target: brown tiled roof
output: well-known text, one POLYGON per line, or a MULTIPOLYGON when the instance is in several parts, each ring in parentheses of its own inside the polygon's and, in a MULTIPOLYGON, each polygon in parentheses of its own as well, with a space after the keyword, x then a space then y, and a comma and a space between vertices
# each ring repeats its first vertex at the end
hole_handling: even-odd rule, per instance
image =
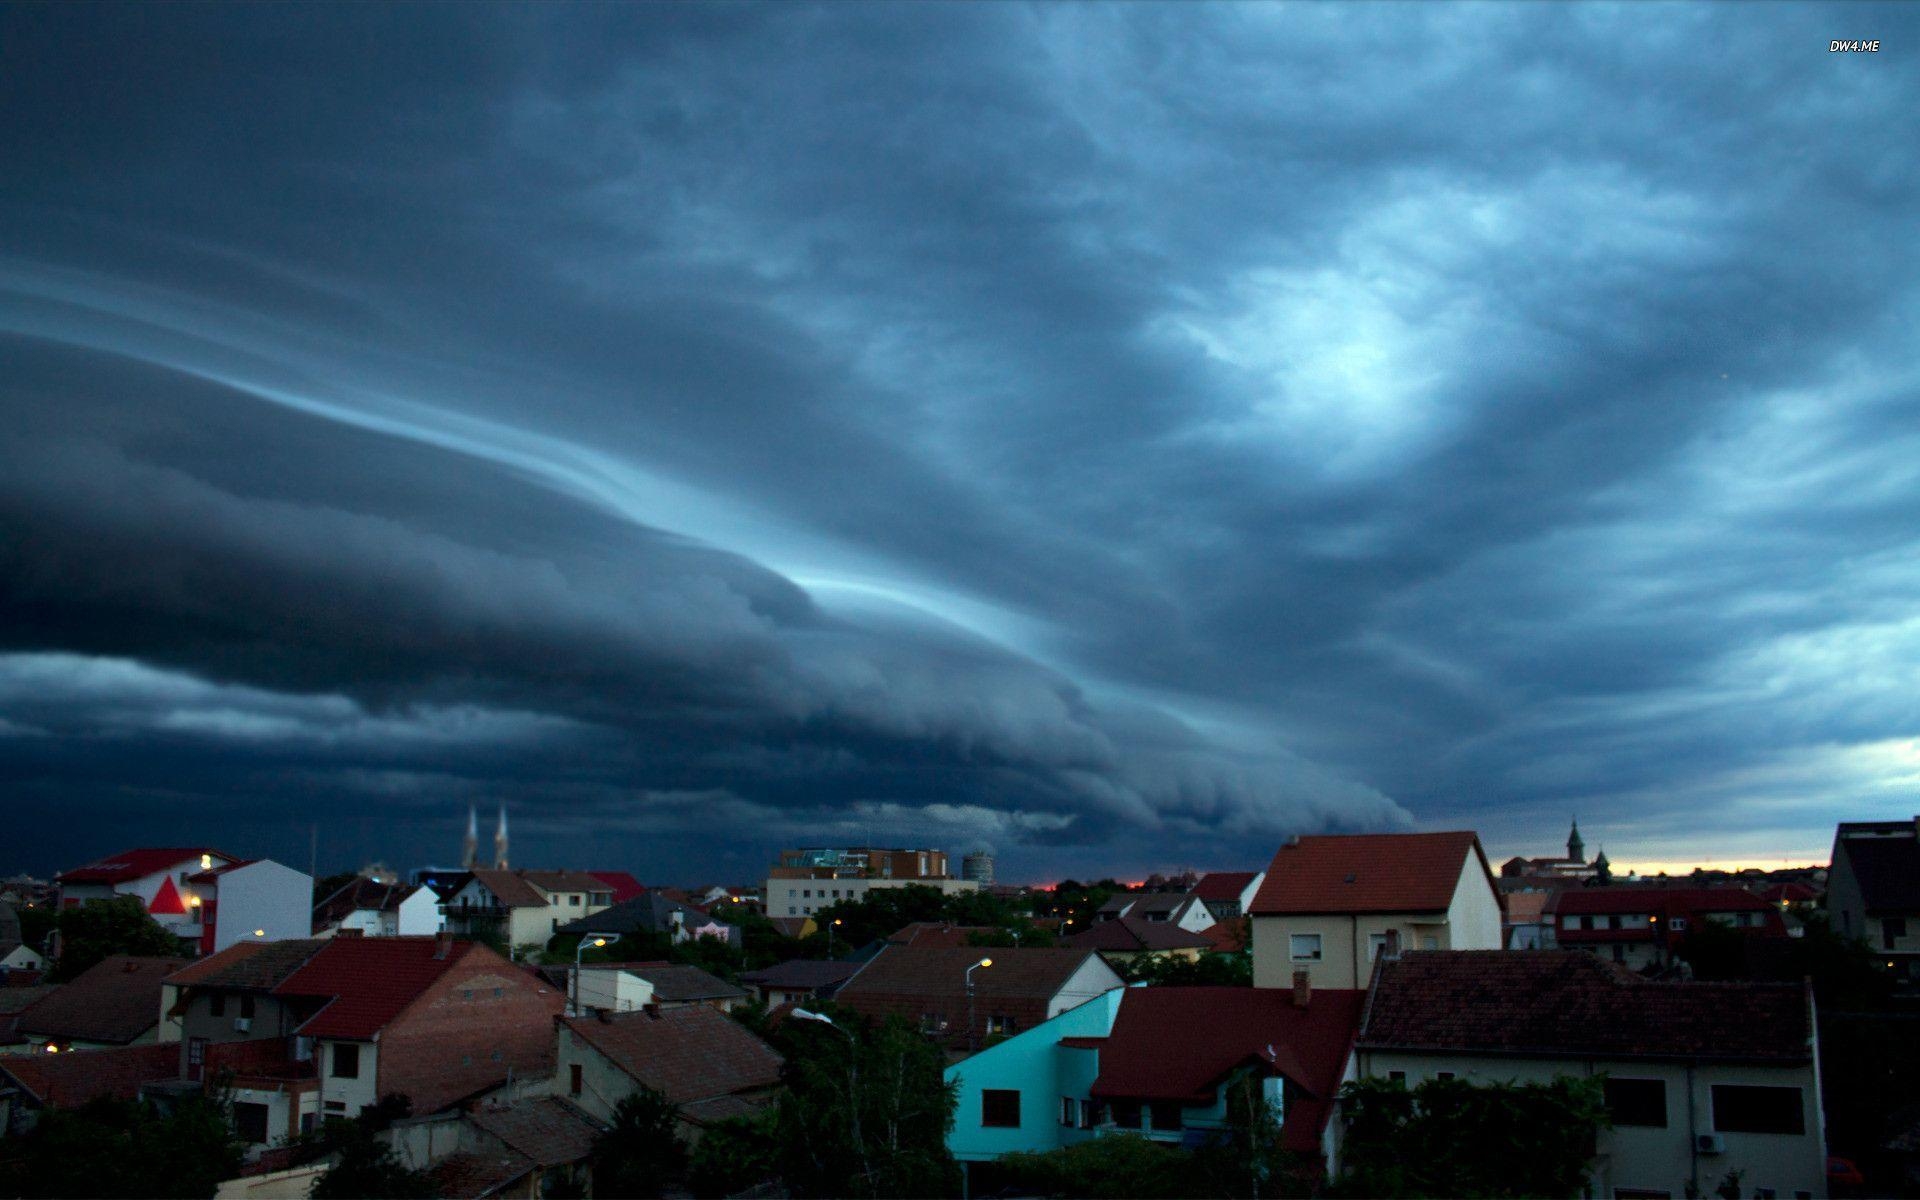
POLYGON ((1067 948, 1123 952, 1164 951, 1187 949, 1211 949, 1214 945, 1212 939, 1169 922, 1156 922, 1129 916, 1113 920, 1096 922, 1089 930, 1060 939, 1059 945, 1067 948))
POLYGON ((1247 918, 1237 918, 1219 922, 1202 931, 1202 936, 1208 939, 1214 951, 1222 953, 1241 953, 1249 950, 1247 918))
POLYGON ((1227 987, 1153 987, 1127 989, 1109 1035, 1093 1045, 1099 1051, 1098 1074, 1090 1091, 1100 1097, 1193 1101, 1212 1098, 1213 1090, 1227 1074, 1248 1063, 1286 1076, 1308 1094, 1291 1102, 1282 1134, 1286 1149, 1310 1153, 1318 1151, 1320 1136, 1331 1110, 1367 993, 1357 990, 1314 990, 1305 1009, 1295 1006, 1292 990, 1227 987))
POLYGON ((100 1098, 135 1099, 142 1083, 177 1077, 181 1052, 178 1043, 153 1043, 144 1045, 52 1054, 44 1053, 0 1056, 0 1075, 6 1076, 41 1105, 52 1107, 76 1107, 100 1098))
POLYGON ((1210 872, 1195 885, 1191 895, 1204 901, 1222 901, 1237 900, 1258 872, 1210 872))
POLYGON ((460 1152, 446 1156, 427 1170, 433 1182, 433 1194, 451 1200, 475 1200, 494 1195, 536 1169, 536 1164, 522 1155, 512 1152, 460 1152))
POLYGON ((967 966, 989 957, 994 965, 974 971, 976 1037, 982 1036, 989 1016, 1012 1018, 1020 1031, 1045 1021, 1050 1002, 1089 959, 1098 959, 1093 950, 1065 948, 925 948, 914 946, 888 946, 841 987, 834 1001, 874 1021, 896 1014, 918 1027, 927 1013, 939 1014, 946 1022, 937 1035, 954 1045, 968 1042, 965 978, 967 966))
POLYGON ((274 942, 239 942, 215 954, 192 963, 170 976, 168 982, 180 987, 191 986, 270 990, 283 982, 328 943, 320 939, 291 939, 274 942))
POLYGON ((1381 962, 1358 1041, 1364 1048, 1561 1058, 1689 1058, 1709 1060, 1803 1062, 1810 1058, 1810 1002, 1802 984, 1652 982, 1583 951, 1419 951, 1381 962))
POLYGON ((631 1078, 682 1105, 723 1095, 772 1087, 779 1081, 783 1057, 733 1019, 706 1005, 688 1007, 608 1015, 604 1018, 567 1016, 561 1022, 631 1078))
POLYGON ((160 1020, 160 1000, 163 981, 191 961, 187 959, 115 955, 105 959, 20 1013, 17 1025, 18 1032, 58 1041, 73 1040, 126 1045, 152 1030, 160 1020))
POLYGON ((978 926, 956 925, 943 922, 912 922, 887 937, 887 943, 923 947, 952 947, 967 946, 969 937, 975 933, 989 933, 997 931, 995 926, 978 926))
MULTIPOLYGON (((1836 853, 1847 857, 1867 912, 1895 914, 1920 912, 1920 839, 1907 836, 1890 837, 1845 837, 1838 840, 1836 853)), ((1908 830, 1913 829, 1913 822, 1900 823, 1908 830)))
POLYGON ((745 999, 747 992, 695 966, 660 962, 638 962, 634 963, 606 964, 645 980, 653 986, 656 1001, 669 1003, 684 1003, 714 999, 745 999))
POLYGON ((504 907, 550 907, 548 899, 518 873, 510 870, 478 868, 471 872, 472 876, 490 891, 504 907))
POLYGON ((740 977, 743 983, 759 986, 791 990, 798 989, 830 988, 843 982, 859 970, 862 964, 848 961, 795 959, 761 970, 745 973, 740 977))
POLYGON ((354 879, 324 899, 314 907, 313 920, 315 930, 337 924, 354 912, 366 910, 385 912, 396 911, 402 902, 418 890, 417 886, 397 883, 387 883, 362 876, 354 879))
POLYGON ((1313 836, 1299 838, 1277 852, 1249 910, 1255 915, 1341 913, 1405 913, 1446 911, 1466 863, 1476 861, 1491 882, 1491 873, 1476 835, 1469 831, 1433 833, 1313 836))
POLYGON ((498 1139, 512 1150, 543 1167, 577 1162, 589 1156, 604 1128, 576 1106, 561 1097, 545 1096, 502 1106, 482 1105, 468 1113, 468 1119, 477 1127, 498 1139))

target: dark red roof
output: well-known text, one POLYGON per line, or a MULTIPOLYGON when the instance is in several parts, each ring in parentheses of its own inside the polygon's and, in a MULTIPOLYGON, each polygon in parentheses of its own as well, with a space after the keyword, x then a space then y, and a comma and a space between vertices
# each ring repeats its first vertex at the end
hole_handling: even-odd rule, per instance
POLYGON ((8 1076, 40 1105, 51 1107, 76 1107, 101 1098, 128 1100, 137 1098, 141 1084, 178 1077, 181 1046, 171 1042, 96 1050, 0 1056, 0 1075, 8 1076))
POLYGON ((465 940, 444 943, 433 937, 334 938, 274 990, 279 995, 330 998, 330 1002, 298 1029, 301 1036, 369 1040, 476 947, 465 940))
POLYGON ((283 982, 329 943, 319 939, 294 939, 269 942, 243 941, 192 963, 170 976, 167 982, 178 987, 198 986, 270 991, 283 982))
POLYGON ((1584 951, 1415 951, 1380 964, 1358 1041, 1362 1048, 1571 1059, 1618 1058, 1685 1058, 1724 1061, 1806 1062, 1810 1057, 1811 1003, 1803 984, 1651 982, 1584 951))
POLYGON ((313 928, 319 930, 338 924, 357 911, 393 912, 419 888, 413 885, 385 882, 362 876, 354 879, 320 901, 313 909, 313 928))
POLYGON ((644 886, 630 873, 619 871, 596 871, 585 872, 611 889, 613 903, 617 904, 633 898, 645 891, 644 886))
POLYGON ((509 1105, 482 1105, 471 1110, 467 1117, 473 1124, 501 1141, 510 1149, 542 1166, 551 1166, 578 1162, 590 1156, 604 1127, 566 1099, 554 1096, 528 1098, 509 1105))
POLYGON ((197 869, 202 855, 231 860, 232 856, 218 850, 204 847, 179 848, 136 848, 103 858, 56 876, 55 883, 92 883, 113 884, 136 880, 161 871, 170 871, 184 864, 191 864, 197 869))
POLYGON ((1204 901, 1236 901, 1256 876, 1258 872, 1211 872, 1201 878, 1192 891, 1192 895, 1204 901))
POLYGON ((778 1084, 784 1058, 734 1019, 705 1004, 688 1007, 607 1015, 603 1017, 564 1017, 561 1023, 631 1078, 682 1105, 731 1094, 770 1088, 778 1084))
POLYGON ((66 984, 54 990, 21 1013, 15 1026, 19 1033, 62 1042, 69 1040, 123 1045, 135 1041, 159 1024, 162 984, 191 959, 117 955, 106 958, 66 984))
POLYGON ((1243 917, 1219 922, 1202 931, 1202 936, 1208 939, 1214 951, 1222 953, 1239 953, 1248 951, 1247 923, 1243 917))
POLYGON ((1069 948, 1129 953, 1215 948, 1212 939, 1169 922, 1148 921, 1131 916, 1096 923, 1086 931, 1059 939, 1059 945, 1069 948))
POLYGON ((1491 872, 1476 835, 1469 831, 1430 833, 1317 836, 1302 837, 1282 848, 1275 856, 1249 910, 1255 915, 1291 914, 1437 912, 1448 909, 1465 865, 1476 861, 1493 889, 1491 872))
POLYGON ((1243 1064, 1287 1077, 1307 1094, 1291 1101, 1282 1136, 1287 1149, 1314 1152, 1332 1106, 1367 994, 1358 990, 1316 990, 1304 1009, 1295 1005, 1292 990, 1224 987, 1151 987, 1127 989, 1109 1035, 1097 1045, 1100 1067, 1091 1094, 1107 1098, 1201 1102, 1213 1099, 1218 1083, 1243 1064))

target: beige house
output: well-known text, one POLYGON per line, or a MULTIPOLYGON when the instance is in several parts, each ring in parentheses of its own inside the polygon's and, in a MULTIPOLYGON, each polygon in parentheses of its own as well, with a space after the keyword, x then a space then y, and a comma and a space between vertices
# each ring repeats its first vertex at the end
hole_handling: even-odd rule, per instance
POLYGON ((1824 1135, 1813 999, 1803 984, 1654 982, 1582 951, 1504 951, 1463 953, 1412 953, 1380 964, 1347 1075, 1401 1080, 1411 1088, 1438 1076, 1473 1082, 1549 1082, 1557 1076, 1602 1077, 1612 1127, 1599 1133, 1588 1196, 1645 1198, 1713 1195, 1731 1173, 1739 1172, 1741 1195, 1825 1196, 1824 1135))
POLYGON ((608 884, 585 872, 544 870, 475 868, 441 907, 447 930, 457 936, 474 936, 496 928, 509 947, 545 946, 561 925, 602 911, 613 905, 612 892, 608 884))
POLYGON ((1503 943, 1501 898, 1477 834, 1462 832, 1301 837, 1278 851, 1250 908, 1255 986, 1292 987, 1296 971, 1306 971, 1314 988, 1363 989, 1376 957, 1410 950, 1499 949, 1503 943))

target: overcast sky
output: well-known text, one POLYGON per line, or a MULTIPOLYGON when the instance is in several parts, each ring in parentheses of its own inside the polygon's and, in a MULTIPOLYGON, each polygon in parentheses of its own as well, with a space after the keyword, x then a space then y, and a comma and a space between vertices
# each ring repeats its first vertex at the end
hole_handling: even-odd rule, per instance
POLYGON ((1832 6, 981 5, 20 7, 0 9, 0 784, 8 821, 1 870, 53 871, 133 844, 203 844, 305 864, 315 823, 322 869, 455 860, 468 804, 510 806, 517 864, 623 867, 649 881, 755 878, 780 844, 991 845, 1011 879, 1261 865, 1291 833, 1475 827, 1495 854, 1552 852, 1573 815, 1618 864, 1824 858, 1833 822, 1920 812, 1920 11, 1832 6), (1882 38, 1879 54, 1830 54, 1832 38, 1882 38))

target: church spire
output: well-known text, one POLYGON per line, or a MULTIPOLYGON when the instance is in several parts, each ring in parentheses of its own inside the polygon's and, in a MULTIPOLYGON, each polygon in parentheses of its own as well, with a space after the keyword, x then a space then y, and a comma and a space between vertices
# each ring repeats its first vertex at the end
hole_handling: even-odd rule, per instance
POLYGON ((477 865, 478 841, 477 808, 470 804, 468 826, 463 842, 462 865, 465 870, 471 870, 477 865))
POLYGON ((508 830, 506 810, 503 802, 500 806, 498 825, 494 838, 496 860, 494 868, 503 870, 508 868, 508 830))
POLYGON ((1584 850, 1584 844, 1579 831, 1576 816, 1573 820, 1567 846, 1569 860, 1579 863, 1585 863, 1584 850))

